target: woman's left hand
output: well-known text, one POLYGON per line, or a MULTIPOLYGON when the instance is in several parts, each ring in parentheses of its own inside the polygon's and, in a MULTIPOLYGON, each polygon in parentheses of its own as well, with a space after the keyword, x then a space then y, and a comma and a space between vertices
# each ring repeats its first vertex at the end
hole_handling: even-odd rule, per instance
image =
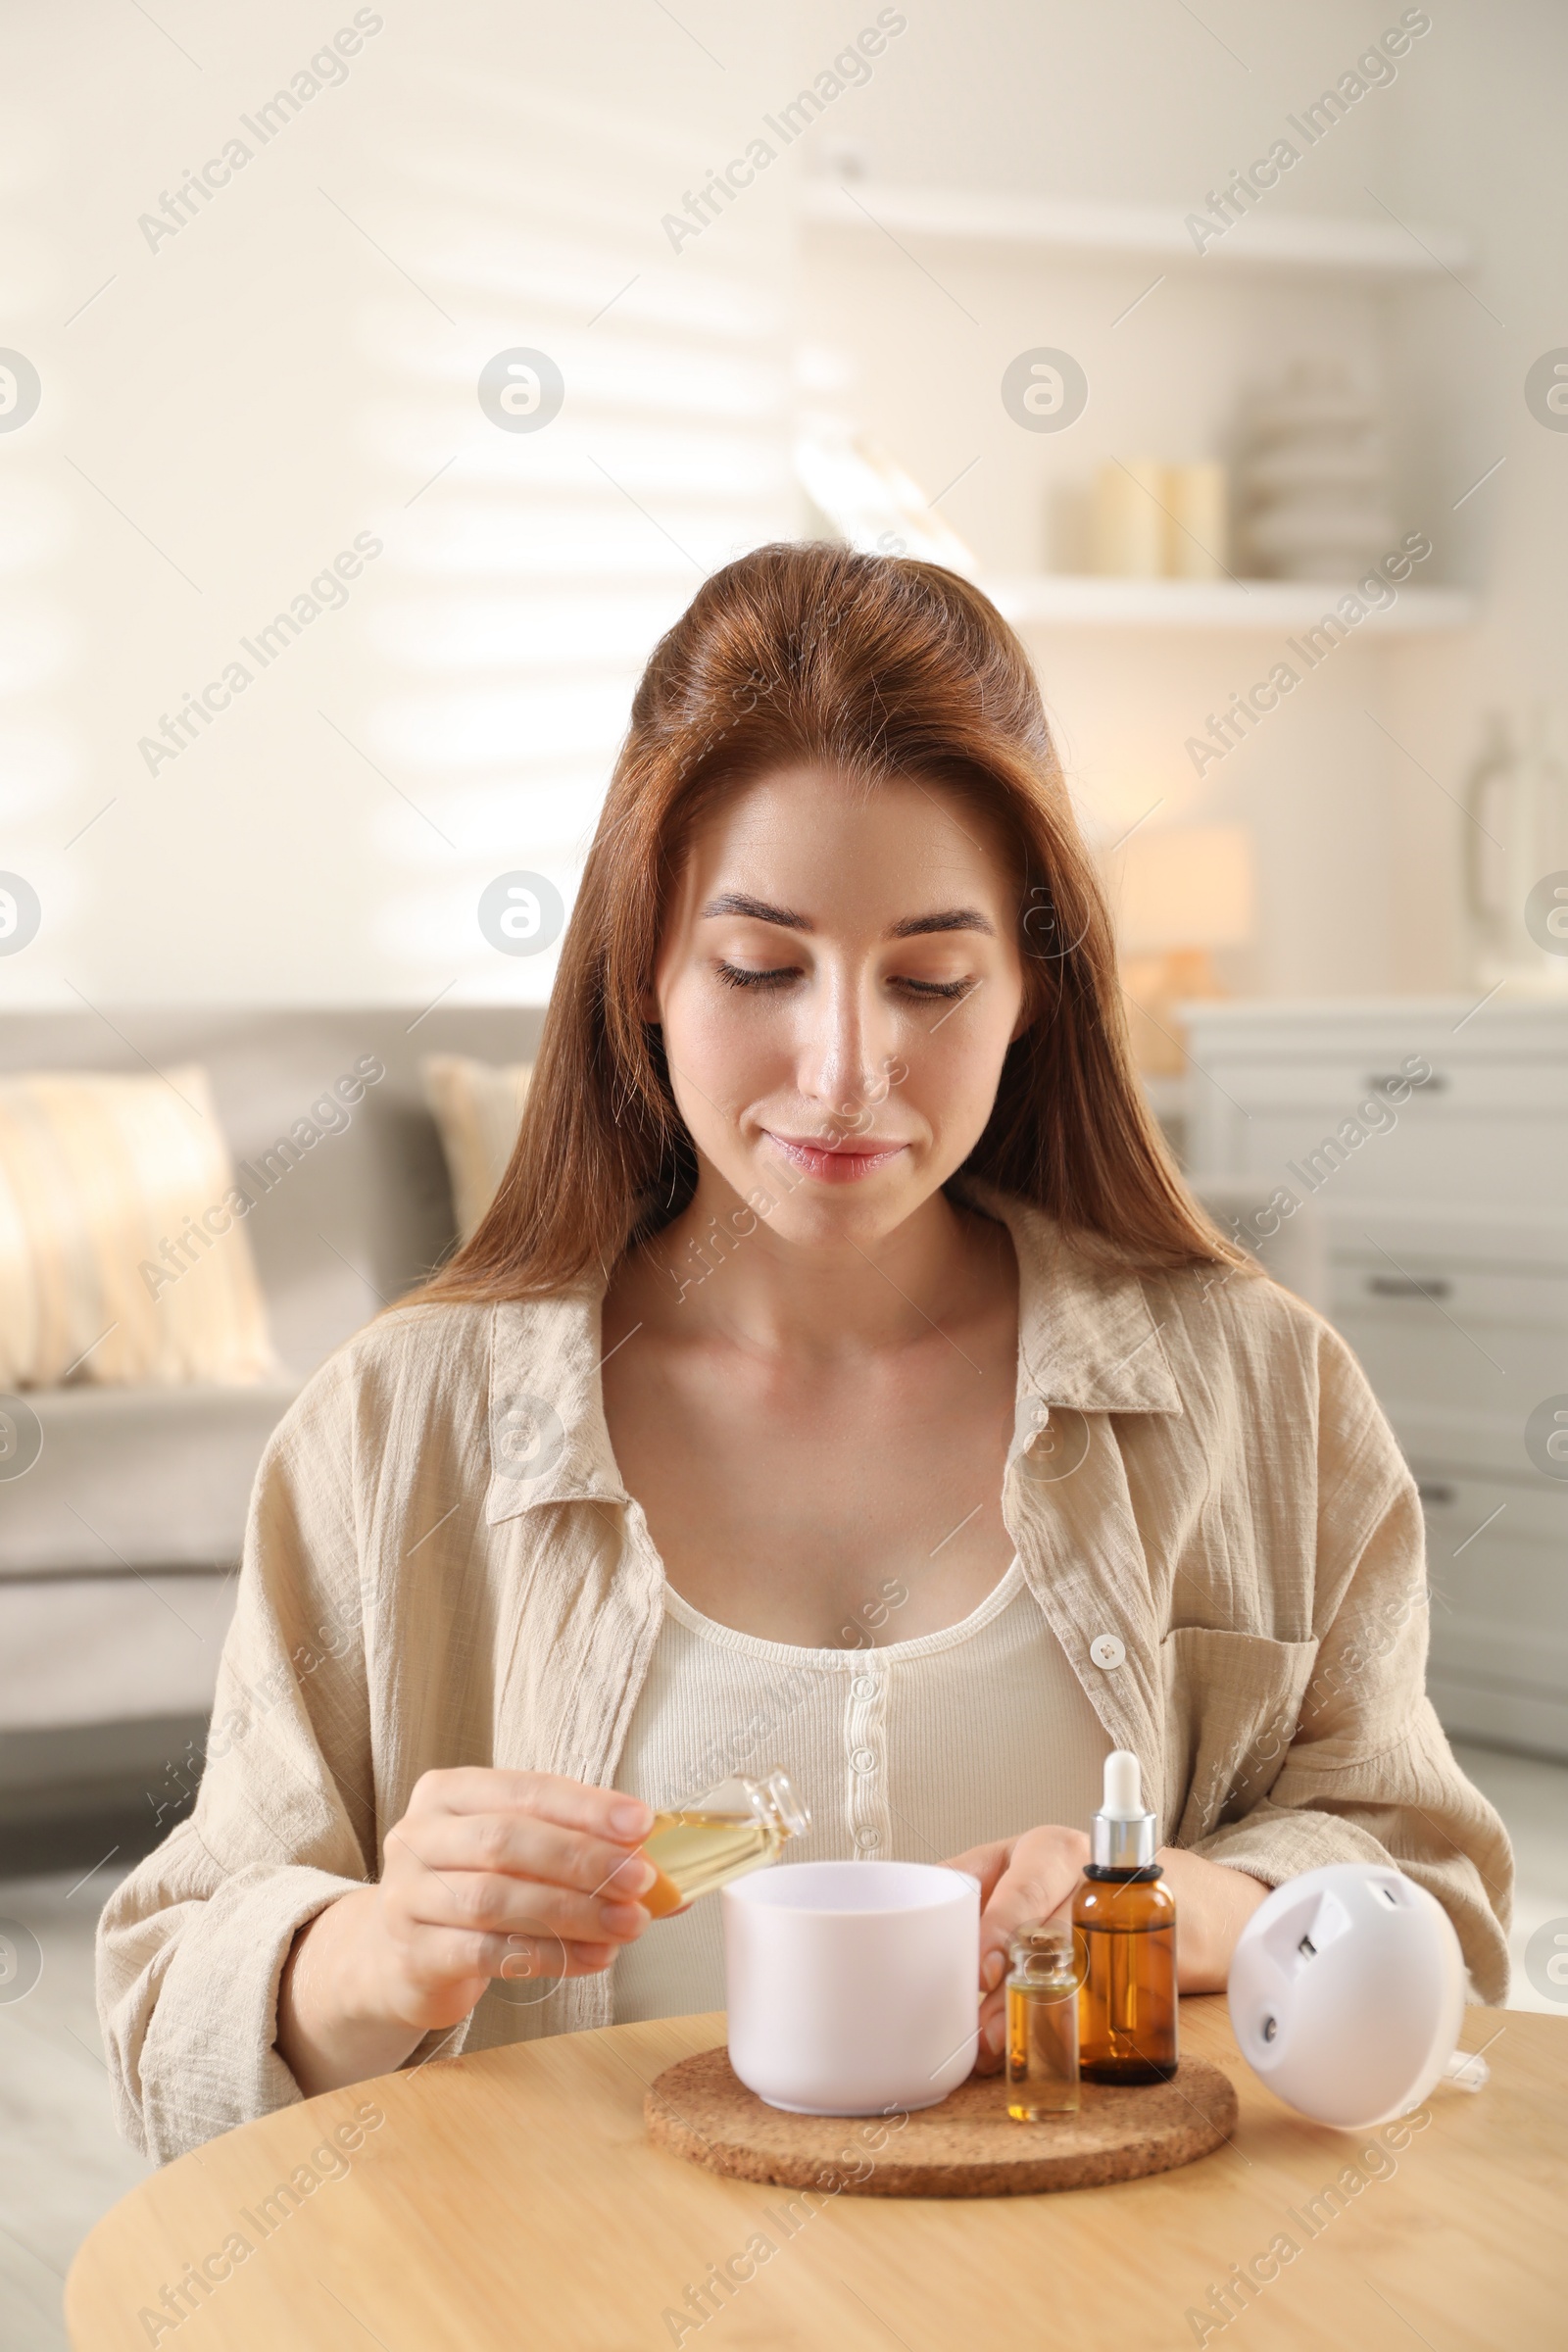
POLYGON ((992 2074, 999 2069, 1005 2029, 1004 1979, 1006 1970, 1008 1938, 1021 1928, 1047 1918, 1067 1904, 1090 1857, 1090 1841, 1084 1831, 1058 1826, 1039 1827, 1012 1838, 979 1846, 952 1859, 948 1866, 979 1879, 981 1891, 980 1986, 983 1997, 980 2009, 981 2041, 975 2071, 992 2074))
MULTIPOLYGON (((1009 1937, 1021 1929, 1065 1911, 1091 1851, 1086 1834, 1063 1826, 1047 1826, 966 1851, 948 1864, 978 1879, 981 1886, 980 2003, 981 2041, 975 2071, 992 2074, 1001 2067, 1005 2029, 1004 1983, 1009 1937)), ((1237 1939, 1250 1917, 1271 1889, 1260 1881, 1184 1849, 1164 1847, 1156 1854, 1176 1902, 1178 1985, 1183 1994, 1223 1990, 1237 1939)))

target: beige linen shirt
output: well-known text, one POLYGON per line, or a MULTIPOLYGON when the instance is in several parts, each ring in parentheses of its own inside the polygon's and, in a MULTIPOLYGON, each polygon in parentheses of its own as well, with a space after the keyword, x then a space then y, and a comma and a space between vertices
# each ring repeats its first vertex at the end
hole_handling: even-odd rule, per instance
MULTIPOLYGON (((274 2045, 278 1977, 296 1932, 329 1902, 379 1875, 385 1838, 426 1769, 496 1765, 611 1785, 662 1620, 663 1570, 640 1506, 620 1482, 602 1408, 599 1284, 545 1299, 493 1305, 415 1304, 380 1317, 316 1373, 268 1445, 253 1494, 236 1615, 222 1654, 206 1768, 193 1812, 118 1887, 99 1928, 99 1996, 121 2129, 160 2161, 302 2095, 274 2045)), ((976 1199, 1011 1230, 1021 1277, 1015 1432, 1006 1459, 1002 1507, 1027 1580, 1113 1744, 1135 1750, 1162 1838, 1274 1883, 1332 1861, 1395 1862, 1446 1907, 1481 1998, 1503 1997, 1510 1854, 1498 1818, 1458 1770, 1422 1686, 1427 1636, 1422 1518, 1414 1486, 1355 1359, 1320 1317, 1268 1281, 1209 1266, 1157 1277, 1096 1269, 1043 1213, 976 1187, 976 1199)), ((408 2061, 610 2023, 612 1980, 605 1974, 559 1984, 496 1984, 453 2034, 426 2036, 408 2061)))

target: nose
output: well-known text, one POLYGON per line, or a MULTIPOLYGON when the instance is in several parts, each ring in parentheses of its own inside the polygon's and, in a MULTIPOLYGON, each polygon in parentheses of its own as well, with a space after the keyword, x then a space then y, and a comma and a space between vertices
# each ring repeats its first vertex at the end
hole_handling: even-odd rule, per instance
POLYGON ((878 1074, 893 1051, 892 1035, 883 1036, 889 1018, 877 1003, 875 993, 852 972, 841 971, 825 978, 806 1005, 806 1032, 802 1038, 798 1081, 803 1097, 819 1109, 824 1121, 836 1121, 841 1131, 866 1119, 869 1108, 886 1089, 878 1085, 878 1074))

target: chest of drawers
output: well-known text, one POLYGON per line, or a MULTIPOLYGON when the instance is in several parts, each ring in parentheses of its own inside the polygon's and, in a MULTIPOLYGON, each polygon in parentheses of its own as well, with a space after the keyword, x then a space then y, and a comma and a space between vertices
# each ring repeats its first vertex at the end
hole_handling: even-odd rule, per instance
POLYGON ((1429 1690, 1449 1732, 1568 1757, 1568 1444, 1547 1445, 1555 1399, 1568 1417, 1568 1002, 1455 1000, 1193 1005, 1185 1126, 1190 1172, 1197 1184, 1248 1182, 1262 1212, 1282 1193, 1312 1205, 1327 1239, 1330 1316, 1357 1353, 1418 1479, 1427 1517, 1432 1618, 1429 1690))

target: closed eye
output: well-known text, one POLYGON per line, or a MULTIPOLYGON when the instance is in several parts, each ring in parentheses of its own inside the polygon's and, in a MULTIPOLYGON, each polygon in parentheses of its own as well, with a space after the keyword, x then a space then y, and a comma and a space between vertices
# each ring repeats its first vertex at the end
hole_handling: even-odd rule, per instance
MULTIPOLYGON (((723 985, 734 988, 777 988, 800 976, 800 967, 741 967, 720 958, 714 968, 723 985)), ((967 978, 947 982, 895 978, 891 985, 920 999, 956 1000, 970 992, 976 984, 967 978)))
POLYGON ((799 976, 799 967, 749 968, 736 966, 721 959, 715 967, 718 978, 727 986, 735 988, 748 988, 776 986, 799 976))

